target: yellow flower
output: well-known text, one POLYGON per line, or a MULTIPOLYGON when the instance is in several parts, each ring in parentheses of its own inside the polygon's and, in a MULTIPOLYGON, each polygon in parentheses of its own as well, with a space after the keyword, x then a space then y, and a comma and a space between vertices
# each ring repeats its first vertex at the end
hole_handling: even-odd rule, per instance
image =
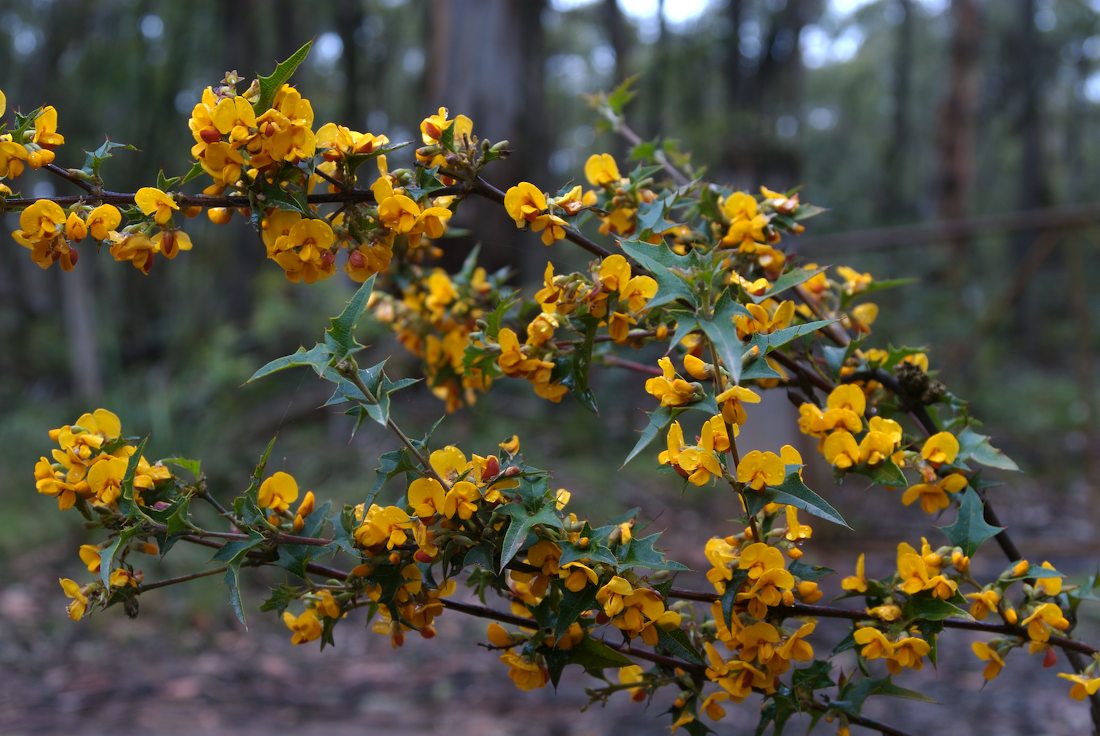
POLYGON ((521 182, 507 190, 503 206, 518 228, 522 228, 526 225, 533 222, 544 213, 547 207, 546 198, 542 191, 529 182, 521 182))
POLYGON ((700 381, 709 379, 714 376, 713 367, 711 364, 705 362, 692 354, 688 353, 683 360, 685 371, 694 378, 700 381))
POLYGON ((412 520, 404 510, 396 506, 382 507, 373 503, 366 513, 362 522, 354 531, 354 536, 358 544, 363 547, 369 549, 379 546, 384 543, 388 549, 392 549, 396 546, 404 544, 408 539, 408 532, 413 526, 412 520))
POLYGON ((1058 677, 1069 681, 1073 684, 1070 691, 1070 697, 1076 700, 1083 700, 1087 697, 1094 695, 1100 688, 1100 677, 1090 678, 1076 674, 1058 673, 1058 677))
POLYGON ((753 450, 743 457, 737 467, 737 481, 746 484, 755 491, 761 491, 766 486, 780 485, 785 477, 785 463, 776 453, 753 450))
POLYGON ((723 213, 730 223, 726 234, 722 240, 722 245, 735 246, 748 250, 756 243, 766 243, 766 238, 763 231, 769 220, 767 216, 759 212, 758 203, 752 195, 738 191, 731 194, 720 202, 720 206, 723 213))
POLYGON ((454 125, 455 127, 453 138, 456 144, 461 142, 462 138, 471 136, 472 122, 467 116, 459 114, 453 121, 448 119, 449 113, 447 107, 439 107, 437 114, 425 118, 420 125, 423 144, 428 145, 439 142, 444 132, 454 125))
POLYGON ((313 491, 307 491, 295 513, 293 524, 294 532, 300 532, 304 527, 306 518, 313 512, 315 505, 315 497, 313 491))
MULTIPOLYGON (((996 678, 1000 673, 1004 666, 1004 659, 997 649, 993 648, 986 642, 977 641, 972 643, 971 648, 977 658, 987 663, 983 670, 983 676, 986 681, 990 681, 996 678)), ((1059 674, 1060 677, 1065 677, 1065 674, 1059 674)))
POLYGON ((180 251, 190 251, 193 247, 191 239, 187 233, 179 229, 173 228, 167 228, 153 236, 151 240, 154 251, 172 261, 180 251))
POLYGON ((869 273, 861 273, 847 266, 838 266, 836 269, 838 275, 844 279, 843 289, 846 294, 851 295, 864 291, 873 283, 873 276, 869 273))
POLYGON ((886 604, 866 609, 867 614, 883 621, 890 622, 898 620, 902 614, 902 609, 898 606, 894 604, 886 604))
POLYGON ((99 572, 101 563, 100 548, 95 545, 85 544, 80 546, 78 553, 81 560, 85 565, 90 573, 95 573, 99 572))
POLYGON ((847 409, 860 416, 864 414, 866 407, 866 397, 863 391, 859 386, 852 384, 842 384, 834 389, 827 398, 827 409, 847 409))
POLYGON ((85 615, 89 601, 84 591, 79 584, 70 579, 58 579, 65 595, 71 600, 67 607, 67 613, 71 620, 76 621, 80 620, 85 615))
POLYGON ((251 155, 251 164, 259 170, 281 162, 296 163, 314 155, 316 148, 316 138, 311 129, 314 117, 311 104, 292 86, 284 84, 276 94, 272 107, 257 118, 256 123, 258 134, 249 139, 247 147, 251 155))
POLYGON ((179 206, 170 195, 154 187, 142 187, 135 193, 135 202, 145 215, 152 215, 157 225, 163 227, 171 221, 173 212, 179 210, 179 206))
POLYGON ((859 446, 852 434, 844 430, 837 430, 827 436, 821 450, 826 460, 837 469, 846 470, 859 464, 861 455, 859 446))
POLYGON ((336 236, 327 222, 318 218, 303 219, 296 213, 278 217, 274 214, 268 218, 273 239, 265 236, 265 245, 270 241, 269 256, 283 268, 287 279, 296 282, 301 281, 308 284, 332 275, 335 269, 335 258, 331 248, 336 236), (279 234, 274 228, 286 227, 285 234, 279 234))
POLYGON ((111 456, 105 457, 100 455, 100 459, 89 468, 87 478, 91 491, 95 494, 96 502, 103 505, 110 505, 115 503, 121 495, 121 487, 128 465, 128 460, 124 458, 111 456))
POLYGON ((670 360, 667 356, 659 359, 658 364, 662 371, 662 376, 650 378, 645 382, 645 390, 650 394, 659 399, 662 406, 680 406, 695 401, 698 386, 685 380, 677 375, 670 360))
POLYGON ((114 230, 121 222, 121 214, 116 206, 108 204, 104 204, 95 208, 87 215, 85 222, 89 235, 96 240, 106 240, 110 231, 114 230))
MULTIPOLYGON (((52 105, 43 107, 34 122, 35 131, 32 141, 43 148, 51 149, 63 144, 65 140, 63 136, 57 132, 58 112, 52 105)), ((52 153, 43 164, 52 162, 53 158, 52 153)))
POLYGON ((887 667, 890 672, 895 674, 903 669, 921 670, 923 666, 923 657, 929 653, 930 647, 927 641, 918 637, 905 637, 893 643, 894 651, 887 659, 887 667))
POLYGON ((258 503, 260 507, 270 509, 278 513, 287 512, 290 504, 297 500, 299 493, 299 486, 293 476, 282 471, 278 471, 263 481, 260 486, 258 493, 258 503))
POLYGON ((573 592, 579 592, 589 585, 596 585, 598 582, 598 576, 594 570, 580 562, 574 561, 561 566, 558 572, 559 577, 564 579, 564 586, 569 590, 573 592))
POLYGON ((862 646, 860 654, 865 659, 871 660, 891 657, 894 653, 894 646, 878 629, 867 627, 856 629, 853 635, 855 642, 862 646))
POLYGON ((908 595, 914 595, 926 590, 930 591, 934 597, 946 600, 952 597, 957 591, 957 584, 953 581, 938 573, 938 568, 930 568, 926 557, 919 553, 909 544, 903 542, 898 545, 897 558, 897 565, 898 575, 901 579, 898 588, 908 595))
POLYGON ((625 257, 620 254, 613 254, 603 259, 598 272, 598 277, 601 285, 606 291, 617 292, 631 279, 631 268, 625 257))
MULTIPOLYGON (((1049 577, 1036 577, 1035 584, 1045 595, 1053 597, 1059 594, 1062 589, 1062 578, 1057 576, 1049 577)), ((1044 561, 1040 567, 1046 569, 1054 571, 1055 569, 1049 561, 1044 561)))
MULTIPOLYGON (((709 482, 712 476, 722 476, 722 469, 714 452, 715 446, 714 428, 710 422, 703 423, 699 446, 685 446, 682 429, 679 422, 674 421, 670 426, 666 439, 666 450, 661 452, 658 457, 658 463, 671 465, 681 475, 694 485, 701 486, 709 482)), ((728 448, 728 436, 726 442, 728 448)))
POLYGON ((1044 603, 1036 607, 1031 615, 1021 621, 1020 625, 1026 627, 1031 641, 1031 652, 1037 651, 1035 643, 1043 643, 1048 641, 1052 631, 1064 631, 1069 628, 1069 622, 1064 616, 1061 609, 1053 603, 1044 603))
POLYGON ((809 539, 812 537, 812 527, 799 522, 797 514, 797 509, 793 506, 787 505, 785 511, 787 526, 787 531, 784 537, 789 541, 796 542, 800 540, 809 539))
POLYGON ((620 183, 621 176, 614 158, 608 153, 592 154, 587 160, 584 167, 585 175, 590 184, 599 187, 620 183))
POLYGON ((370 133, 361 133, 333 123, 326 123, 316 131, 316 142, 317 148, 322 150, 325 161, 338 161, 349 155, 367 155, 388 144, 389 140, 387 136, 383 135, 376 136, 370 133))
POLYGON ((292 644, 297 645, 318 639, 322 632, 322 625, 315 610, 311 608, 307 608, 296 617, 288 611, 284 612, 282 617, 285 625, 292 631, 292 644))
POLYGON ((20 143, 9 140, 0 139, 0 177, 16 178, 23 173, 28 159, 26 148, 20 143))
POLYGON ((1001 599, 1000 593, 995 589, 990 588, 977 592, 968 594, 965 596, 973 601, 970 607, 969 612, 975 619, 980 621, 985 619, 990 613, 996 611, 1001 599))
POLYGON ((850 592, 863 593, 867 591, 867 581, 865 577, 865 556, 862 552, 857 558, 855 575, 846 577, 841 582, 842 589, 850 592))
POLYGON ((623 611, 625 598, 633 592, 633 586, 625 579, 619 576, 614 576, 596 593, 596 600, 601 606, 606 617, 613 618, 623 611))
POLYGON ((107 237, 111 244, 109 250, 112 257, 119 262, 130 261, 141 273, 148 274, 153 265, 155 253, 154 246, 151 239, 143 233, 119 233, 111 231, 107 237))
POLYGON ((742 425, 746 422, 747 416, 743 404, 748 403, 760 403, 761 397, 750 389, 735 385, 716 396, 716 402, 720 405, 723 416, 728 423, 735 425, 742 425))
MULTIPOLYGON (((634 685, 644 682, 643 668, 637 665, 632 665, 619 668, 618 676, 620 685, 634 685)), ((644 687, 632 687, 628 691, 635 702, 640 702, 646 699, 646 691, 644 687)))
POLYGON ((915 485, 906 490, 901 499, 903 504, 908 506, 918 499, 924 512, 931 515, 950 506, 949 494, 957 493, 967 486, 967 478, 959 473, 953 473, 945 477, 939 479, 934 483, 924 483, 915 485))
POLYGON ((816 629, 816 622, 804 623, 800 628, 778 647, 776 654, 785 661, 809 661, 813 659, 813 648, 805 639, 816 629))
POLYGON ((921 449, 921 457, 932 465, 938 466, 945 463, 950 465, 956 458, 960 448, 959 444, 955 436, 948 432, 940 432, 928 438, 921 449))
POLYGON ((38 200, 20 213, 20 228, 12 232, 12 237, 21 245, 31 250, 31 258, 39 267, 44 269, 60 260, 63 270, 71 270, 76 261, 75 251, 71 250, 64 233, 67 216, 62 208, 51 200, 38 200))
POLYGON ((74 482, 66 480, 71 471, 67 472, 62 464, 58 463, 59 470, 55 470, 55 466, 45 457, 41 457, 35 466, 36 491, 41 494, 56 497, 58 501, 58 508, 63 511, 73 507, 77 498, 89 495, 91 492, 86 480, 83 479, 86 471, 83 465, 75 466, 74 476, 79 476, 74 482))
POLYGON ((545 686, 549 681, 549 673, 545 666, 536 658, 532 658, 512 652, 507 652, 501 655, 500 660, 509 666, 509 677, 518 689, 526 691, 537 689, 545 686))

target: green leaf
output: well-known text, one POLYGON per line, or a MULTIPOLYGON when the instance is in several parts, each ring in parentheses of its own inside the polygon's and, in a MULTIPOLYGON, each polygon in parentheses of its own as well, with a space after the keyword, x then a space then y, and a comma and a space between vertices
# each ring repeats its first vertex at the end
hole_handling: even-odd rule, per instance
POLYGON ((170 464, 185 470, 197 479, 201 474, 201 461, 199 460, 180 457, 163 458, 162 463, 170 464))
POLYGON ((562 528, 562 521, 551 507, 543 507, 533 514, 528 511, 523 503, 511 503, 497 508, 496 513, 510 518, 501 549, 501 557, 498 572, 502 572, 508 564, 522 548, 529 533, 535 526, 540 524, 550 526, 558 529, 562 528))
POLYGON ((730 296, 728 289, 720 296, 712 318, 706 319, 700 317, 699 324, 715 348, 719 357, 729 372, 735 384, 739 384, 741 379, 743 357, 745 350, 745 345, 739 338, 733 321, 734 315, 746 313, 745 308, 730 296))
POLYGON ((562 383, 569 388, 574 397, 589 411, 598 416, 599 411, 593 394, 589 387, 589 374, 591 363, 594 340, 600 321, 594 318, 588 317, 583 319, 584 328, 584 341, 575 347, 573 354, 568 366, 569 372, 562 383))
POLYGON ((828 266, 824 266, 816 269, 794 268, 781 275, 766 292, 758 296, 749 294, 754 303, 759 304, 766 300, 807 281, 818 274, 827 270, 828 266))
POLYGON ((267 376, 290 368, 307 366, 311 368, 319 375, 333 381, 339 381, 339 375, 329 367, 332 357, 332 351, 325 345, 319 343, 307 351, 303 346, 299 348, 295 353, 272 360, 259 369, 245 382, 246 384, 267 376))
POLYGON ((623 467, 643 451, 657 438, 658 434, 664 431, 681 411, 662 406, 648 414, 649 422, 642 432, 638 440, 620 467, 623 467))
POLYGON ((838 375, 843 365, 862 345, 866 337, 860 337, 849 342, 847 346, 822 346, 822 351, 824 355, 826 363, 832 374, 838 375))
POLYGON ((110 590, 109 578, 115 567, 115 561, 120 551, 131 539, 139 534, 142 529, 139 525, 122 529, 115 538, 112 543, 100 551, 100 579, 105 589, 110 590))
POLYGON ((181 177, 172 177, 179 179, 178 186, 181 187, 186 184, 202 175, 204 171, 201 164, 197 162, 192 165, 188 172, 181 177))
POLYGON ((888 460, 881 465, 870 470, 869 477, 877 484, 889 487, 905 487, 908 483, 903 471, 892 460, 888 460))
POLYGON ((813 333, 832 323, 837 320, 819 320, 783 329, 768 334, 754 333, 744 350, 751 350, 754 346, 759 348, 762 356, 797 339, 813 333))
POLYGON ((630 666, 635 663, 630 658, 597 639, 587 635, 583 640, 570 651, 571 656, 569 662, 578 664, 590 671, 598 671, 606 668, 630 666))
POLYGON ((134 146, 129 144, 116 143, 107 139, 94 151, 86 151, 86 156, 84 165, 79 171, 90 177, 98 180, 100 177, 100 168, 105 161, 113 157, 113 151, 119 150, 136 151, 140 150, 134 146))
POLYGON ((648 233, 662 233, 677 225, 664 218, 666 207, 670 205, 675 193, 669 195, 641 205, 637 213, 638 236, 644 236, 648 233))
POLYGON ((121 495, 119 501, 119 507, 128 519, 145 519, 149 518, 140 505, 134 502, 133 485, 137 470, 149 437, 145 437, 137 445, 133 454, 129 457, 126 470, 120 484, 121 495))
POLYGON ((850 528, 839 512, 821 497, 805 485, 797 471, 788 474, 783 483, 778 486, 768 487, 777 493, 771 501, 790 505, 804 510, 813 515, 831 522, 850 528))
POLYGON ((265 541, 263 536, 254 530, 249 530, 248 539, 229 542, 216 552, 212 559, 216 561, 222 561, 228 563, 224 581, 229 590, 231 608, 242 625, 247 628, 240 591, 239 569, 249 551, 265 541))
POLYGON ((694 293, 686 280, 694 272, 692 256, 678 256, 666 244, 654 245, 640 241, 623 240, 621 244, 622 250, 650 273, 657 282, 658 288, 657 292, 647 304, 648 309, 681 299, 697 309, 698 305, 694 293))
POLYGON ((831 703, 831 707, 853 715, 859 714, 866 699, 871 696, 878 695, 906 698, 934 704, 935 700, 921 693, 894 685, 890 677, 880 679, 863 679, 849 682, 839 693, 839 698, 831 703))
POLYGON ((700 666, 705 664, 702 656, 691 641, 687 634, 681 629, 677 628, 667 631, 657 626, 658 638, 657 648, 672 656, 700 666))
POLYGON ((260 94, 254 106, 255 112, 259 115, 271 108, 277 92, 292 76, 296 70, 309 54, 313 41, 311 40, 305 44, 286 60, 278 64, 270 76, 258 75, 260 94))
POLYGON ((968 611, 948 601, 930 597, 917 596, 909 598, 903 609, 903 617, 907 620, 940 621, 954 616, 969 617, 968 611))
POLYGON ((1002 531, 1001 527, 991 525, 984 520, 984 505, 976 491, 971 488, 967 488, 962 495, 956 521, 952 524, 941 528, 952 544, 961 548, 964 554, 972 557, 982 543, 1002 531))
POLYGON ((364 282, 348 302, 343 311, 338 315, 330 320, 330 325, 326 332, 325 341, 327 346, 333 349, 332 364, 342 360, 362 347, 354 338, 354 332, 359 320, 366 308, 373 289, 375 276, 371 276, 368 280, 364 282))
POLYGON ((989 436, 978 434, 968 427, 960 432, 957 437, 960 447, 958 459, 965 460, 970 460, 986 466, 1009 471, 1018 471, 1019 468, 1015 462, 1001 451, 991 445, 989 436))
POLYGON ((255 530, 249 530, 248 535, 246 539, 236 540, 229 542, 216 551, 211 560, 231 563, 242 558, 249 550, 253 549, 264 542, 264 536, 255 530))
POLYGON ((596 587, 592 585, 587 585, 582 590, 575 592, 567 589, 563 590, 561 600, 558 607, 554 630, 555 639, 562 637, 573 623, 577 621, 584 612, 592 609, 595 605, 596 587))
POLYGON ((609 108, 617 115, 621 115, 625 107, 637 94, 632 88, 639 75, 635 74, 627 78, 610 92, 606 94, 606 102, 609 108))
POLYGON ((412 463, 405 448, 400 448, 382 454, 379 459, 379 464, 375 471, 375 481, 371 488, 365 501, 366 507, 370 506, 385 483, 394 477, 403 473, 416 471, 416 465, 412 463))
POLYGON ((655 571, 665 570, 670 571, 685 571, 690 569, 677 562, 668 559, 664 553, 658 550, 654 546, 661 534, 657 533, 643 538, 635 537, 619 550, 620 559, 619 572, 641 567, 655 571))
POLYGON ((835 572, 833 569, 827 567, 807 564, 801 561, 792 561, 788 567, 788 571, 793 575, 801 580, 814 581, 820 580, 826 576, 835 572))
POLYGON ((804 668, 796 669, 792 676, 792 688, 797 689, 803 689, 811 691, 828 688, 834 685, 831 675, 832 663, 824 660, 815 660, 812 664, 804 668))

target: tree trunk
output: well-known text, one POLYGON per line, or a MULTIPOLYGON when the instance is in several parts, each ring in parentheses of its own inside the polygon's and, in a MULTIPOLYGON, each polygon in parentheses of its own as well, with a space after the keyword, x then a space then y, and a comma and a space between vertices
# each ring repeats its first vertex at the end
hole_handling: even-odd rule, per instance
MULTIPOLYGON (((542 32, 540 18, 544 0, 518 3, 507 0, 435 0, 432 7, 432 36, 429 59, 428 98, 450 108, 451 115, 466 114, 473 120, 475 135, 495 141, 509 139, 514 155, 489 167, 486 178, 504 189, 528 176, 548 148, 545 132, 526 130, 527 123, 542 129, 541 98, 541 61, 542 32)), ((472 200, 460 211, 456 225, 471 229, 474 239, 482 244, 481 257, 488 267, 520 266, 516 255, 521 236, 528 247, 530 235, 520 234, 498 204, 472 200)), ((548 187, 546 180, 535 180, 538 187, 548 187)), ((457 261, 464 254, 456 253, 457 261)))
MULTIPOLYGON (((939 216, 944 219, 960 219, 970 212, 975 166, 974 135, 977 117, 979 92, 982 26, 977 0, 952 0, 951 12, 953 28, 946 76, 948 87, 941 106, 937 136, 939 166, 936 197, 939 216)), ((950 280, 957 307, 963 309, 964 288, 969 274, 970 250, 966 238, 956 238, 949 243, 953 252, 950 280)))
POLYGON ((914 26, 912 0, 895 0, 900 16, 895 38, 892 87, 891 134, 886 144, 883 157, 883 178, 878 190, 877 212, 881 222, 898 222, 910 215, 912 208, 906 198, 906 182, 908 178, 908 158, 906 154, 910 144, 910 117, 909 110, 913 63, 913 42, 914 26))

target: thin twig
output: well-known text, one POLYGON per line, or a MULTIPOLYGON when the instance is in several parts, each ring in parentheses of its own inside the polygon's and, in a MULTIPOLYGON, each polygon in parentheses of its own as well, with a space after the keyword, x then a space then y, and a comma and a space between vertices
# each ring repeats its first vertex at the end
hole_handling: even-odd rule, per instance
POLYGON ((213 569, 161 580, 149 583, 144 583, 139 586, 139 592, 143 592, 186 582, 193 580, 215 575, 225 572, 228 568, 225 566, 213 569))

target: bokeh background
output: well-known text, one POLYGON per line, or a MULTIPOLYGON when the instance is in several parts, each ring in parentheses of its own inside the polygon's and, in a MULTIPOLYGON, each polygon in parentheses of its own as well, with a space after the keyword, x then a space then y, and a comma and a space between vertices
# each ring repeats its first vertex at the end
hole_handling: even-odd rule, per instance
MULTIPOLYGON (((187 116, 202 90, 232 68, 248 79, 314 37, 314 52, 295 78, 318 119, 411 140, 421 119, 440 105, 472 116, 478 135, 511 141, 515 154, 487 174, 500 187, 525 178, 551 190, 582 175, 583 159, 596 150, 626 158, 630 146, 598 130, 584 97, 639 74, 627 119, 643 138, 670 137, 716 180, 748 188, 803 186, 803 199, 829 208, 791 248, 809 260, 872 271, 880 278, 915 277, 913 284, 882 294, 876 333, 896 345, 928 345, 933 366, 1026 473, 1005 477, 997 506, 1029 555, 1082 575, 1096 568, 1100 455, 1097 311, 1100 157, 1100 3, 1089 0, 413 0, 266 1, 6 0, 0 3, 0 82, 10 109, 55 104, 66 141, 57 162, 75 166, 107 136, 142 150, 118 153, 104 168, 110 188, 127 191, 189 168, 187 116)), ((45 432, 98 405, 113 408, 131 433, 152 433, 149 455, 201 457, 213 487, 235 494, 270 436, 279 434, 274 463, 326 497, 354 503, 373 480, 373 464, 393 441, 368 427, 351 443, 345 417, 317 408, 328 394, 305 373, 241 387, 256 366, 310 342, 353 289, 341 276, 312 287, 289 284, 242 223, 216 229, 200 218, 190 228, 196 249, 146 275, 88 252, 73 273, 41 272, 12 240, 0 253, 0 496, 4 508, 0 555, 0 733, 91 733, 357 733, 366 729, 489 734, 663 733, 662 707, 620 702, 581 713, 583 684, 533 695, 514 692, 495 656, 473 646, 482 625, 445 615, 439 638, 391 652, 387 641, 354 624, 341 626, 336 651, 292 650, 279 623, 255 610, 271 577, 257 575, 245 598, 252 607, 248 632, 235 623, 217 578, 145 596, 136 622, 113 610, 73 626, 54 580, 81 573, 75 550, 87 538, 79 522, 34 493, 31 468, 48 444, 45 432)), ((530 461, 553 470, 580 510, 600 519, 635 504, 681 560, 702 568, 701 540, 726 528, 727 501, 657 476, 644 458, 614 473, 642 425, 649 402, 634 375, 598 375, 599 419, 574 403, 547 405, 516 384, 445 420, 437 437, 476 450, 519 432, 530 461)), ((1063 683, 1020 654, 985 694, 965 637, 946 637, 939 672, 910 676, 907 685, 929 689, 941 706, 882 703, 877 712, 919 734, 951 721, 953 733, 1080 733, 1088 720, 1083 706, 1069 706, 1063 683)), ((857 533, 819 528, 810 555, 847 572, 859 550, 889 569, 897 540, 937 535, 923 515, 884 492, 841 486, 817 468, 816 483, 848 517, 857 533)), ((472 238, 444 243, 447 263, 459 263, 476 239, 487 264, 514 268, 517 286, 538 279, 548 256, 565 269, 585 262, 561 245, 549 252, 495 209, 470 203, 458 220, 472 238)), ((780 397, 753 413, 747 443, 763 447, 791 440, 791 407, 780 397)), ((440 403, 418 387, 404 392, 394 411, 421 432, 444 413, 440 403)), ((415 363, 377 327, 366 327, 373 357, 394 354, 393 371, 414 374, 415 363)), ((149 565, 149 578, 191 569, 205 558, 196 554, 149 565)), ((64 193, 57 180, 27 173, 18 183, 28 195, 64 193)), ((729 733, 750 733, 757 714, 751 702, 732 717, 729 733)), ((988 573, 1002 565, 990 548, 988 573)))

